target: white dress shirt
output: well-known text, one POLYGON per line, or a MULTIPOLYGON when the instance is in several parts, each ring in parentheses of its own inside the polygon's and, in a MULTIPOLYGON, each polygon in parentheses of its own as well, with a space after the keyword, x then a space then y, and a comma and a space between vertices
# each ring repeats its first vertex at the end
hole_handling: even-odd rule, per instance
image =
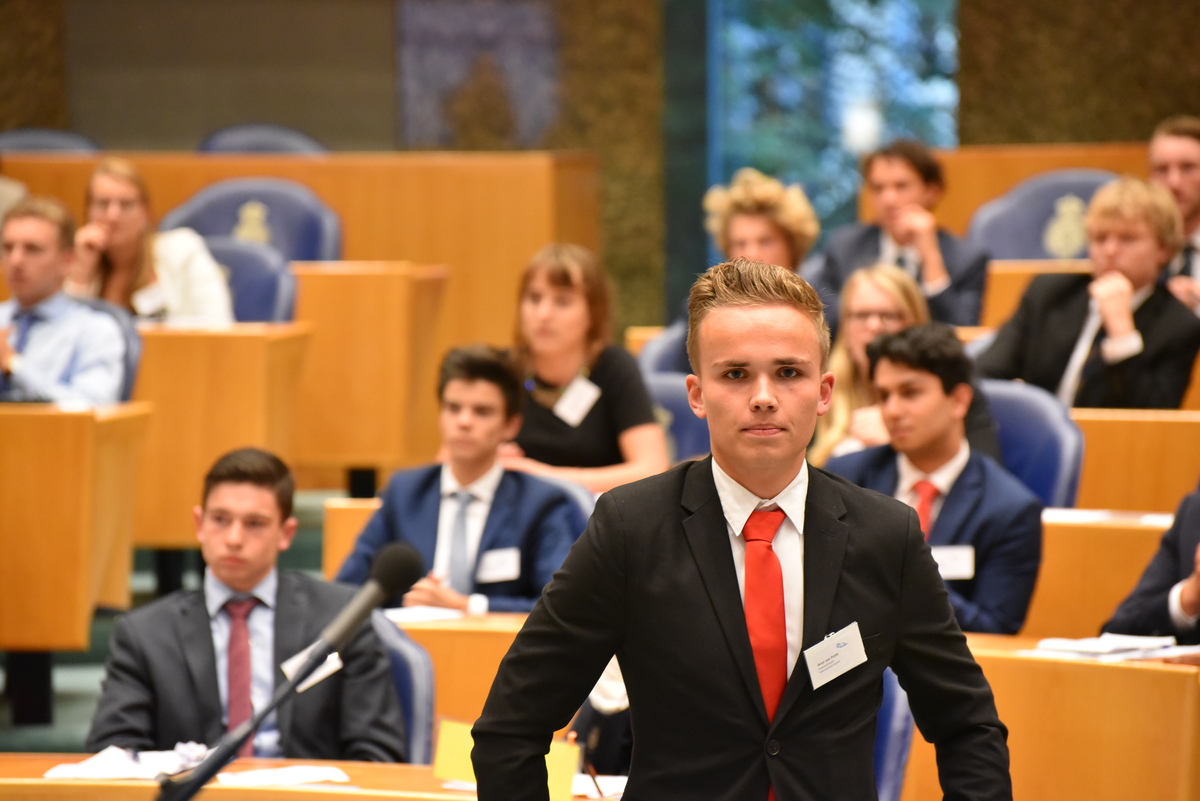
MULTIPOLYGON (((257 598, 260 602, 250 613, 247 620, 250 644, 251 672, 251 702, 255 712, 266 707, 274 691, 274 620, 278 583, 278 572, 274 569, 248 594, 236 593, 206 569, 204 581, 204 594, 213 640, 223 724, 228 727, 228 644, 230 629, 230 615, 222 608, 228 600, 236 596, 257 598)), ((271 712, 257 730, 253 740, 255 757, 282 757, 276 713, 271 712)))
POLYGON ((922 280, 922 261, 915 247, 910 245, 902 246, 898 245, 886 230, 881 230, 880 239, 880 252, 879 263, 898 266, 911 276, 921 287, 926 297, 931 297, 939 294, 950 287, 951 281, 948 276, 934 283, 927 283, 922 280))
POLYGON ((790 677, 803 642, 803 531, 809 476, 806 461, 791 482, 774 499, 761 499, 739 484, 722 470, 714 456, 712 461, 714 480, 727 525, 740 593, 744 603, 745 591, 745 542, 742 531, 751 513, 757 510, 781 509, 786 516, 773 541, 772 547, 780 563, 782 573, 787 647, 787 672, 790 677))
MULTIPOLYGON (((929 525, 931 530, 943 506, 947 495, 965 468, 970 456, 970 447, 964 438, 959 449, 953 457, 930 473, 925 473, 915 466, 905 454, 897 453, 898 480, 894 497, 916 510, 919 497, 915 489, 916 483, 923 480, 931 482, 940 492, 932 504, 929 525)), ((932 532, 925 532, 927 537, 932 532)))
MULTIPOLYGON (((496 490, 504 472, 501 464, 497 462, 480 478, 464 487, 455 479, 448 463, 442 466, 440 483, 441 499, 439 511, 437 536, 432 573, 444 581, 449 577, 450 555, 454 521, 458 514, 460 503, 454 496, 460 490, 467 490, 475 499, 467 506, 466 529, 468 550, 467 564, 476 566, 479 547, 496 490)), ((474 593, 468 597, 468 614, 486 614, 488 610, 488 597, 482 594, 474 593)), ((476 574, 472 568, 472 578, 476 574)))
MULTIPOLYGON (((1092 344, 1101 328, 1102 323, 1097 301, 1090 297, 1087 316, 1055 394, 1065 406, 1070 407, 1074 405, 1085 364, 1091 351, 1092 344)), ((1143 351, 1144 343, 1140 332, 1135 330, 1121 337, 1106 337, 1100 341, 1100 355, 1107 364, 1114 364, 1137 355, 1143 351)), ((1130 302, 1132 312, 1136 312, 1154 291, 1154 284, 1150 284, 1134 292, 1130 302)))

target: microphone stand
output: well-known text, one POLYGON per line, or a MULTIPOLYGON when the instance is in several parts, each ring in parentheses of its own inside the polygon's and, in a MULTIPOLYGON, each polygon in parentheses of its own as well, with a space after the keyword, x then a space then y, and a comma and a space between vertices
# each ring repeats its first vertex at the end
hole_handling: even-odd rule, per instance
POLYGON ((177 777, 164 774, 159 777, 160 791, 157 801, 187 801, 192 798, 223 768, 236 758, 239 750, 268 715, 282 703, 295 695, 296 687, 311 675, 337 648, 323 640, 316 645, 306 661, 290 679, 278 687, 267 705, 250 719, 226 734, 216 748, 212 750, 198 766, 190 771, 177 777))

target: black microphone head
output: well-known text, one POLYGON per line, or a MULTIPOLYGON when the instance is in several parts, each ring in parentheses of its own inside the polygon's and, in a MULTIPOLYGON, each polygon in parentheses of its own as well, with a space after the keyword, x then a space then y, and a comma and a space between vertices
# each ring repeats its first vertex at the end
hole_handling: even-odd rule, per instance
POLYGON ((413 546, 406 542, 393 542, 382 548, 376 555, 372 563, 369 578, 378 583, 385 593, 385 597, 390 598, 407 592, 425 573, 423 558, 413 546))

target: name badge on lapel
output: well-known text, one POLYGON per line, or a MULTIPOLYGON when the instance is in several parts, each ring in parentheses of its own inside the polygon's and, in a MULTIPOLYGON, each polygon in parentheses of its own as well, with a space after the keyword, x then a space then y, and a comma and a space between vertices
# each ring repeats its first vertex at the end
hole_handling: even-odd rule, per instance
POLYGON ((951 545, 931 547, 932 555, 938 565, 940 575, 945 580, 962 580, 973 579, 975 575, 975 550, 973 546, 967 545, 951 545))
POLYGON ((601 390, 594 382, 581 375, 577 375, 566 387, 553 408, 554 414, 572 427, 577 427, 587 415, 601 395, 601 390))
POLYGON ((520 577, 520 566, 521 558, 520 549, 516 547, 510 547, 490 550, 483 553, 480 557, 475 581, 482 584, 516 580, 520 577))
POLYGON ((865 651, 858 624, 856 620, 844 628, 827 636, 823 641, 803 651, 814 689, 819 687, 867 661, 865 651))

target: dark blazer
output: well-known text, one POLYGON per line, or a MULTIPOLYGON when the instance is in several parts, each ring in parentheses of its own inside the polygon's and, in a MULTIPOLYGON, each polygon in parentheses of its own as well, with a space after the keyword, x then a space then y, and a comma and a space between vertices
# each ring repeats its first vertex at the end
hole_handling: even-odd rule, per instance
MULTIPOLYGON (((940 228, 937 233, 939 247, 950 281, 950 287, 927 299, 932 319, 950 324, 970 326, 978 325, 989 257, 986 252, 940 228)), ((820 288, 825 298, 833 298, 830 308, 832 318, 831 328, 836 328, 838 316, 836 305, 845 281, 855 270, 876 264, 880 257, 881 227, 877 225, 851 224, 838 228, 831 233, 824 251, 824 266, 820 288)))
MULTIPOLYGON (((474 591, 489 597, 489 611, 530 611, 586 524, 578 504, 560 488, 523 473, 506 470, 496 490, 479 546, 477 562, 487 551, 515 547, 520 549, 520 575, 512 580, 475 584, 474 591)), ((402 540, 411 543, 421 554, 428 569, 434 562, 441 500, 440 483, 441 465, 395 472, 382 496, 383 504, 368 523, 339 572, 336 580, 354 584, 366 582, 374 554, 387 543, 402 540)), ((398 606, 400 597, 390 601, 398 606)))
POLYGON ((618 658, 628 690, 635 747, 625 797, 629 801, 694 798, 727 801, 766 798, 770 782, 779 801, 877 798, 873 772, 873 747, 883 668, 892 665, 906 691, 922 734, 936 744, 947 798, 1011 799, 1005 728, 997 718, 991 691, 955 622, 942 582, 910 508, 812 468, 803 530, 804 552, 803 648, 854 622, 859 624, 868 660, 814 691, 803 655, 798 658, 773 722, 767 719, 751 649, 725 519, 713 479, 711 459, 704 459, 602 494, 587 529, 533 611, 501 665, 474 733, 473 757, 480 801, 546 799, 544 755, 553 732, 566 725, 613 654, 618 658))
MULTIPOLYGON (((1040 566, 1042 533, 1040 501, 1029 489, 987 456, 972 450, 969 461, 947 495, 928 539, 929 546, 970 545, 975 548, 975 575, 973 579, 947 581, 949 596, 960 627, 965 631, 1017 634, 1024 622, 1040 566)), ((899 481, 896 450, 886 445, 830 460, 826 469, 864 487, 893 497, 899 481)))
MULTIPOLYGON (((224 735, 213 639, 202 590, 183 590, 121 616, 113 632, 102 691, 87 741, 87 749, 94 752, 111 745, 138 750, 170 750, 179 742, 197 741, 212 746, 224 735)), ((369 624, 364 626, 341 653, 343 668, 278 708, 277 719, 283 756, 302 759, 344 759, 389 762, 406 760, 404 724, 386 656, 369 624)), ((280 570, 276 603, 274 653, 277 666, 308 646, 355 594, 354 588, 326 583, 295 572, 280 570)), ((276 686, 287 680, 277 667, 276 686)))
POLYGON ((1117 633, 1150 636, 1174 635, 1181 644, 1200 644, 1200 627, 1185 631, 1177 631, 1171 619, 1168 607, 1168 595, 1174 585, 1190 576, 1194 570, 1197 549, 1200 545, 1200 492, 1193 492, 1185 497, 1177 510, 1173 524, 1164 534, 1159 549, 1147 567, 1133 591, 1119 606, 1110 620, 1104 624, 1102 631, 1117 633))
MULTIPOLYGON (((1134 324, 1143 337, 1144 351, 1129 359, 1105 366, 1088 379, 1081 381, 1074 406, 1080 407, 1121 408, 1179 408, 1189 383, 1193 364, 1200 345, 1200 320, 1163 287, 1158 286, 1134 314, 1134 324)), ((1000 329, 991 345, 975 360, 980 376, 990 378, 1021 379, 1055 394, 1087 317, 1091 276, 1055 274, 1036 277, 1026 291, 1014 316, 1000 329)))

